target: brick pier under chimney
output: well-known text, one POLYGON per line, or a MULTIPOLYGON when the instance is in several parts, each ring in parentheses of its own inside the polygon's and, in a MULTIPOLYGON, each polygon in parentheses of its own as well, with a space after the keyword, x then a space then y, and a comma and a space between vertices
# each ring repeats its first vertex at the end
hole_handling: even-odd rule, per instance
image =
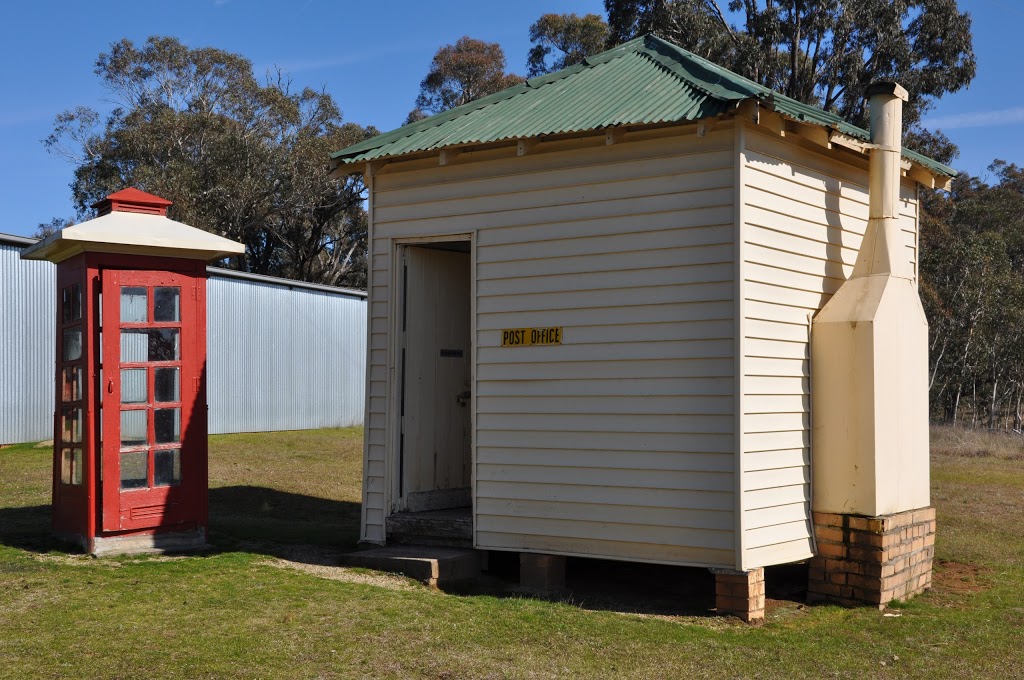
POLYGON ((874 604, 881 610, 894 600, 905 600, 930 588, 931 584, 936 522, 934 507, 929 507, 890 515, 874 517, 813 512, 814 526, 817 543, 817 554, 810 562, 808 589, 808 602, 828 601, 846 605, 874 604))

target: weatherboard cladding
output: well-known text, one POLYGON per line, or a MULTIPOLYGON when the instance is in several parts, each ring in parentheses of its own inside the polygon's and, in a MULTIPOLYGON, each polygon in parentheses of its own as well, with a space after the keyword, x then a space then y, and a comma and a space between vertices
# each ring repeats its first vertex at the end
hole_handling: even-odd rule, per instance
POLYGON ((703 137, 673 129, 633 133, 628 143, 606 146, 601 139, 588 146, 516 157, 497 149, 478 162, 441 167, 401 163, 371 178, 370 340, 363 539, 382 542, 388 512, 388 408, 396 388, 389 380, 394 240, 447 233, 474 233, 475 289, 475 544, 482 548, 566 553, 665 563, 729 566, 735 564, 734 323, 734 161, 732 125, 725 123, 703 137), (543 325, 563 327, 567 343, 561 346, 503 349, 501 329, 543 325))
MULTIPOLYGON (((344 165, 453 147, 590 131, 619 126, 686 122, 719 115, 735 109, 743 101, 752 99, 792 119, 829 128, 866 142, 870 134, 833 114, 784 96, 650 34, 586 59, 584 63, 521 84, 349 147, 331 155, 336 162, 344 165)), ((950 177, 957 175, 953 169, 905 148, 902 155, 936 173, 950 177)))

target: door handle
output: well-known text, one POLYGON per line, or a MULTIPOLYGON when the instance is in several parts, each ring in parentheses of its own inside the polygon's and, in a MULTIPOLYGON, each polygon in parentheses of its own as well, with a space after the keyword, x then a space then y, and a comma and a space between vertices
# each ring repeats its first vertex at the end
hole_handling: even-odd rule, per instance
POLYGON ((456 396, 456 402, 461 406, 465 406, 471 397, 471 391, 468 390, 463 392, 456 396))
POLYGON ((112 379, 108 379, 107 390, 107 394, 112 394, 113 390, 113 383, 112 379))

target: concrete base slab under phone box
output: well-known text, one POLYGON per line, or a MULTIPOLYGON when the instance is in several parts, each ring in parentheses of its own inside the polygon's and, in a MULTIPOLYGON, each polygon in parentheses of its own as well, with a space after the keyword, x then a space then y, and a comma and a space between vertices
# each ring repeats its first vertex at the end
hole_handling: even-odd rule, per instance
POLYGON ((212 549, 205 539, 205 529, 198 530, 102 537, 94 537, 92 549, 88 552, 97 557, 116 555, 177 553, 182 552, 202 552, 212 549))

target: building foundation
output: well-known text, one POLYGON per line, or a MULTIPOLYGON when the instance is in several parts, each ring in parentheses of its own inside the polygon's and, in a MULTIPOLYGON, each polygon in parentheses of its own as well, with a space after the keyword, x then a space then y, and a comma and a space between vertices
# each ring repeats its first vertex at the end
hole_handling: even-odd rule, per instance
POLYGON ((931 588, 936 523, 934 507, 927 508, 880 516, 848 515, 818 512, 813 513, 817 552, 810 562, 808 589, 808 602, 833 602, 849 606, 867 604, 883 609, 892 601, 908 599, 931 588))
POLYGON ((738 571, 714 568, 710 570, 715 576, 716 610, 718 615, 733 615, 748 623, 762 622, 765 617, 765 589, 764 568, 759 568, 747 571, 738 571))

